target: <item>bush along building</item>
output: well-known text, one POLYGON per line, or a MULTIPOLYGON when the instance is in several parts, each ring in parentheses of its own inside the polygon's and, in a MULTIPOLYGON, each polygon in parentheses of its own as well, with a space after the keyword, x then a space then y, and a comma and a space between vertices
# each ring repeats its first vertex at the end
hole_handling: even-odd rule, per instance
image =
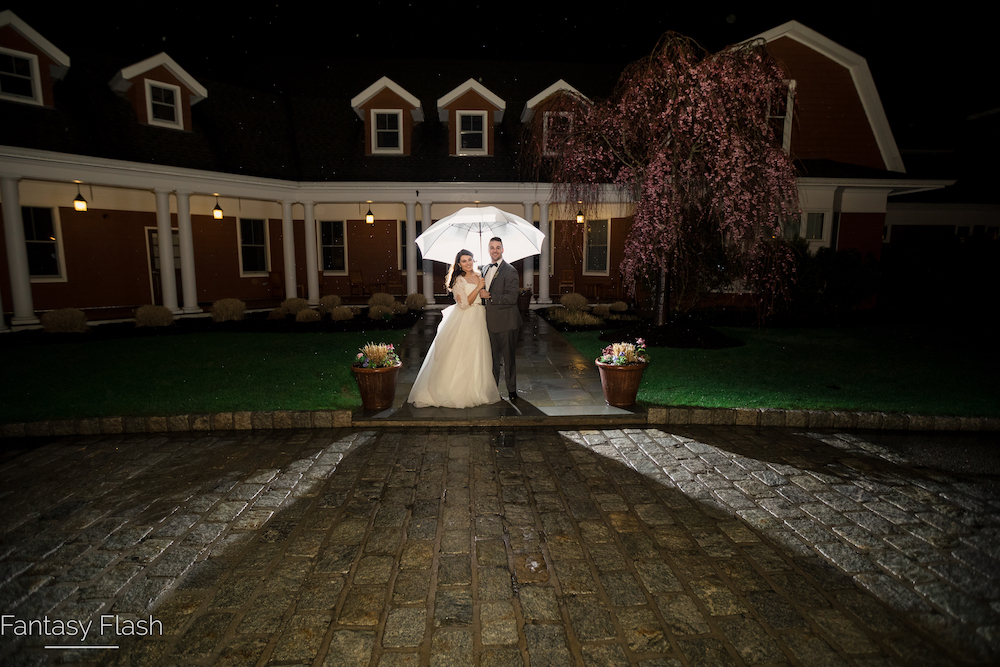
MULTIPOLYGON (((558 137, 573 121, 553 110, 552 101, 565 93, 593 100, 610 95, 620 71, 591 64, 359 60, 330 66, 304 62, 274 87, 253 86, 251 72, 210 79, 161 52, 139 62, 124 62, 112 55, 75 57, 44 38, 45 26, 29 26, 10 11, 0 12, 0 186, 3 234, 0 238, 0 306, 4 330, 35 325, 43 312, 69 307, 83 309, 91 320, 126 316, 142 304, 160 304, 179 314, 197 314, 217 299, 236 298, 261 307, 295 296, 316 304, 324 294, 361 298, 377 291, 424 294, 430 304, 443 299, 444 265, 422 260, 413 241, 430 223, 465 206, 496 205, 536 223, 548 237, 542 255, 518 263, 523 282, 541 304, 571 290, 595 299, 622 299, 628 291, 617 272, 630 226, 628 202, 609 203, 579 223, 573 206, 551 202, 552 187, 528 178, 518 156, 530 128, 558 137)), ((788 69, 788 104, 770 112, 786 149, 797 159, 801 218, 787 222, 785 235, 803 237, 810 248, 852 248, 878 258, 882 250, 887 206, 893 196, 942 188, 951 181, 908 177, 865 60, 794 20, 758 36, 788 69)))

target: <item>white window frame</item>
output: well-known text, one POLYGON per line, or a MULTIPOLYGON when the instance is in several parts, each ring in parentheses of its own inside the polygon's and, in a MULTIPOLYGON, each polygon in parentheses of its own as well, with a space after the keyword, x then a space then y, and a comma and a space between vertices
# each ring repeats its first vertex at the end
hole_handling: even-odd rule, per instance
POLYGON ((183 107, 181 95, 181 88, 175 85, 156 80, 144 79, 146 96, 147 118, 148 124, 154 126, 184 130, 183 107), (152 89, 154 86, 162 89, 171 90, 174 94, 175 103, 176 121, 172 122, 161 119, 155 118, 153 111, 152 89))
POLYGON ((589 262, 588 250, 589 226, 593 221, 588 219, 584 221, 583 248, 583 275, 598 276, 610 276, 610 250, 611 228, 611 218, 607 219, 598 219, 607 222, 605 243, 606 241, 607 254, 605 260, 605 267, 603 271, 598 271, 588 270, 589 262))
MULTIPOLYGON (((61 230, 61 221, 58 207, 34 206, 22 205, 22 208, 31 208, 46 209, 51 210, 53 230, 55 236, 56 252, 56 259, 58 266, 58 273, 50 275, 30 276, 29 279, 30 283, 63 283, 68 282, 68 278, 66 268, 64 242, 61 230)), ((25 244, 33 242, 25 238, 25 244)))
POLYGON ((28 60, 30 66, 31 76, 32 96, 28 97, 0 91, 0 99, 42 106, 44 104, 42 90, 38 59, 37 55, 19 51, 12 49, 0 47, 0 53, 1 53, 28 60))
POLYGON ((790 79, 783 82, 787 84, 787 95, 783 114, 771 114, 769 109, 768 118, 769 125, 772 119, 783 118, 782 135, 782 148, 786 153, 790 151, 790 146, 792 130, 794 106, 794 94, 796 87, 796 80, 790 79))
POLYGON ((558 152, 549 149, 549 125, 550 119, 554 116, 567 118, 569 122, 569 130, 567 134, 572 132, 574 119, 573 113, 566 111, 547 111, 543 113, 543 154, 548 157, 558 156, 558 152))
POLYGON ((318 259, 318 265, 324 276, 348 276, 350 267, 349 258, 348 235, 348 223, 345 218, 344 220, 320 220, 316 226, 318 259), (324 267, 323 246, 323 223, 341 222, 343 229, 344 267, 344 271, 326 270, 324 267))
POLYGON ((490 146, 488 110, 462 110, 456 112, 456 156, 478 156, 489 155, 490 146), (481 117, 483 127, 482 131, 483 145, 481 149, 474 149, 462 148, 462 121, 463 117, 477 117, 481 117))
POLYGON ((404 153, 404 138, 403 111, 400 109, 372 109, 370 113, 371 125, 371 150, 372 154, 378 154, 401 155, 404 153), (377 127, 377 117, 379 114, 388 115, 395 115, 397 119, 398 129, 397 128, 398 147, 392 148, 379 148, 377 139, 379 131, 377 127))
POLYGON ((799 231, 799 236, 808 242, 810 250, 815 250, 821 247, 829 247, 831 243, 834 214, 832 210, 805 210, 801 212, 799 231), (810 214, 815 215, 823 215, 822 230, 820 237, 814 238, 807 237, 808 229, 808 218, 810 214))
POLYGON ((255 277, 266 276, 270 273, 271 267, 269 224, 269 218, 246 218, 236 217, 237 237, 238 263, 240 277, 255 277), (251 220, 263 220, 264 227, 263 231, 264 239, 265 269, 262 271, 244 271, 243 257, 242 226, 242 219, 251 220))

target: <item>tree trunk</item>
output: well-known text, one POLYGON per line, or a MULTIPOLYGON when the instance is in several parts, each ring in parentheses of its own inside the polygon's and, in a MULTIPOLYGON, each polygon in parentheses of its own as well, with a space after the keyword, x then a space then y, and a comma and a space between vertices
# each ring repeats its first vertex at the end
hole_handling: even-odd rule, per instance
POLYGON ((670 303, 670 277, 669 262, 663 262, 661 266, 658 289, 655 317, 655 322, 656 326, 662 326, 666 325, 669 319, 670 303))

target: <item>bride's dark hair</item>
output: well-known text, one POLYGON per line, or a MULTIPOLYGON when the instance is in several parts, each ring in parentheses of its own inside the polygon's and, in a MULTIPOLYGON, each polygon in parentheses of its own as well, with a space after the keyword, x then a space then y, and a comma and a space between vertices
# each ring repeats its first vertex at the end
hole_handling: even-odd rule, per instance
POLYGON ((473 257, 472 252, 462 248, 457 254, 454 262, 449 269, 445 279, 445 285, 448 292, 453 291, 453 285, 459 276, 465 276, 465 271, 461 268, 460 263, 461 258, 466 255, 473 257))

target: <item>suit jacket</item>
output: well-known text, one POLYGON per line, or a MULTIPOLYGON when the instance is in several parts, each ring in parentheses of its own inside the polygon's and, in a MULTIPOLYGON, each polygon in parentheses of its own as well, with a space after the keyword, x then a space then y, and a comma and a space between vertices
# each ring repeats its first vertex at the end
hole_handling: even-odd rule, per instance
POLYGON ((497 268, 497 272, 488 290, 491 296, 486 302, 486 318, 488 332, 495 333, 521 328, 522 320, 517 304, 519 293, 519 276, 517 270, 510 264, 501 260, 497 268))

